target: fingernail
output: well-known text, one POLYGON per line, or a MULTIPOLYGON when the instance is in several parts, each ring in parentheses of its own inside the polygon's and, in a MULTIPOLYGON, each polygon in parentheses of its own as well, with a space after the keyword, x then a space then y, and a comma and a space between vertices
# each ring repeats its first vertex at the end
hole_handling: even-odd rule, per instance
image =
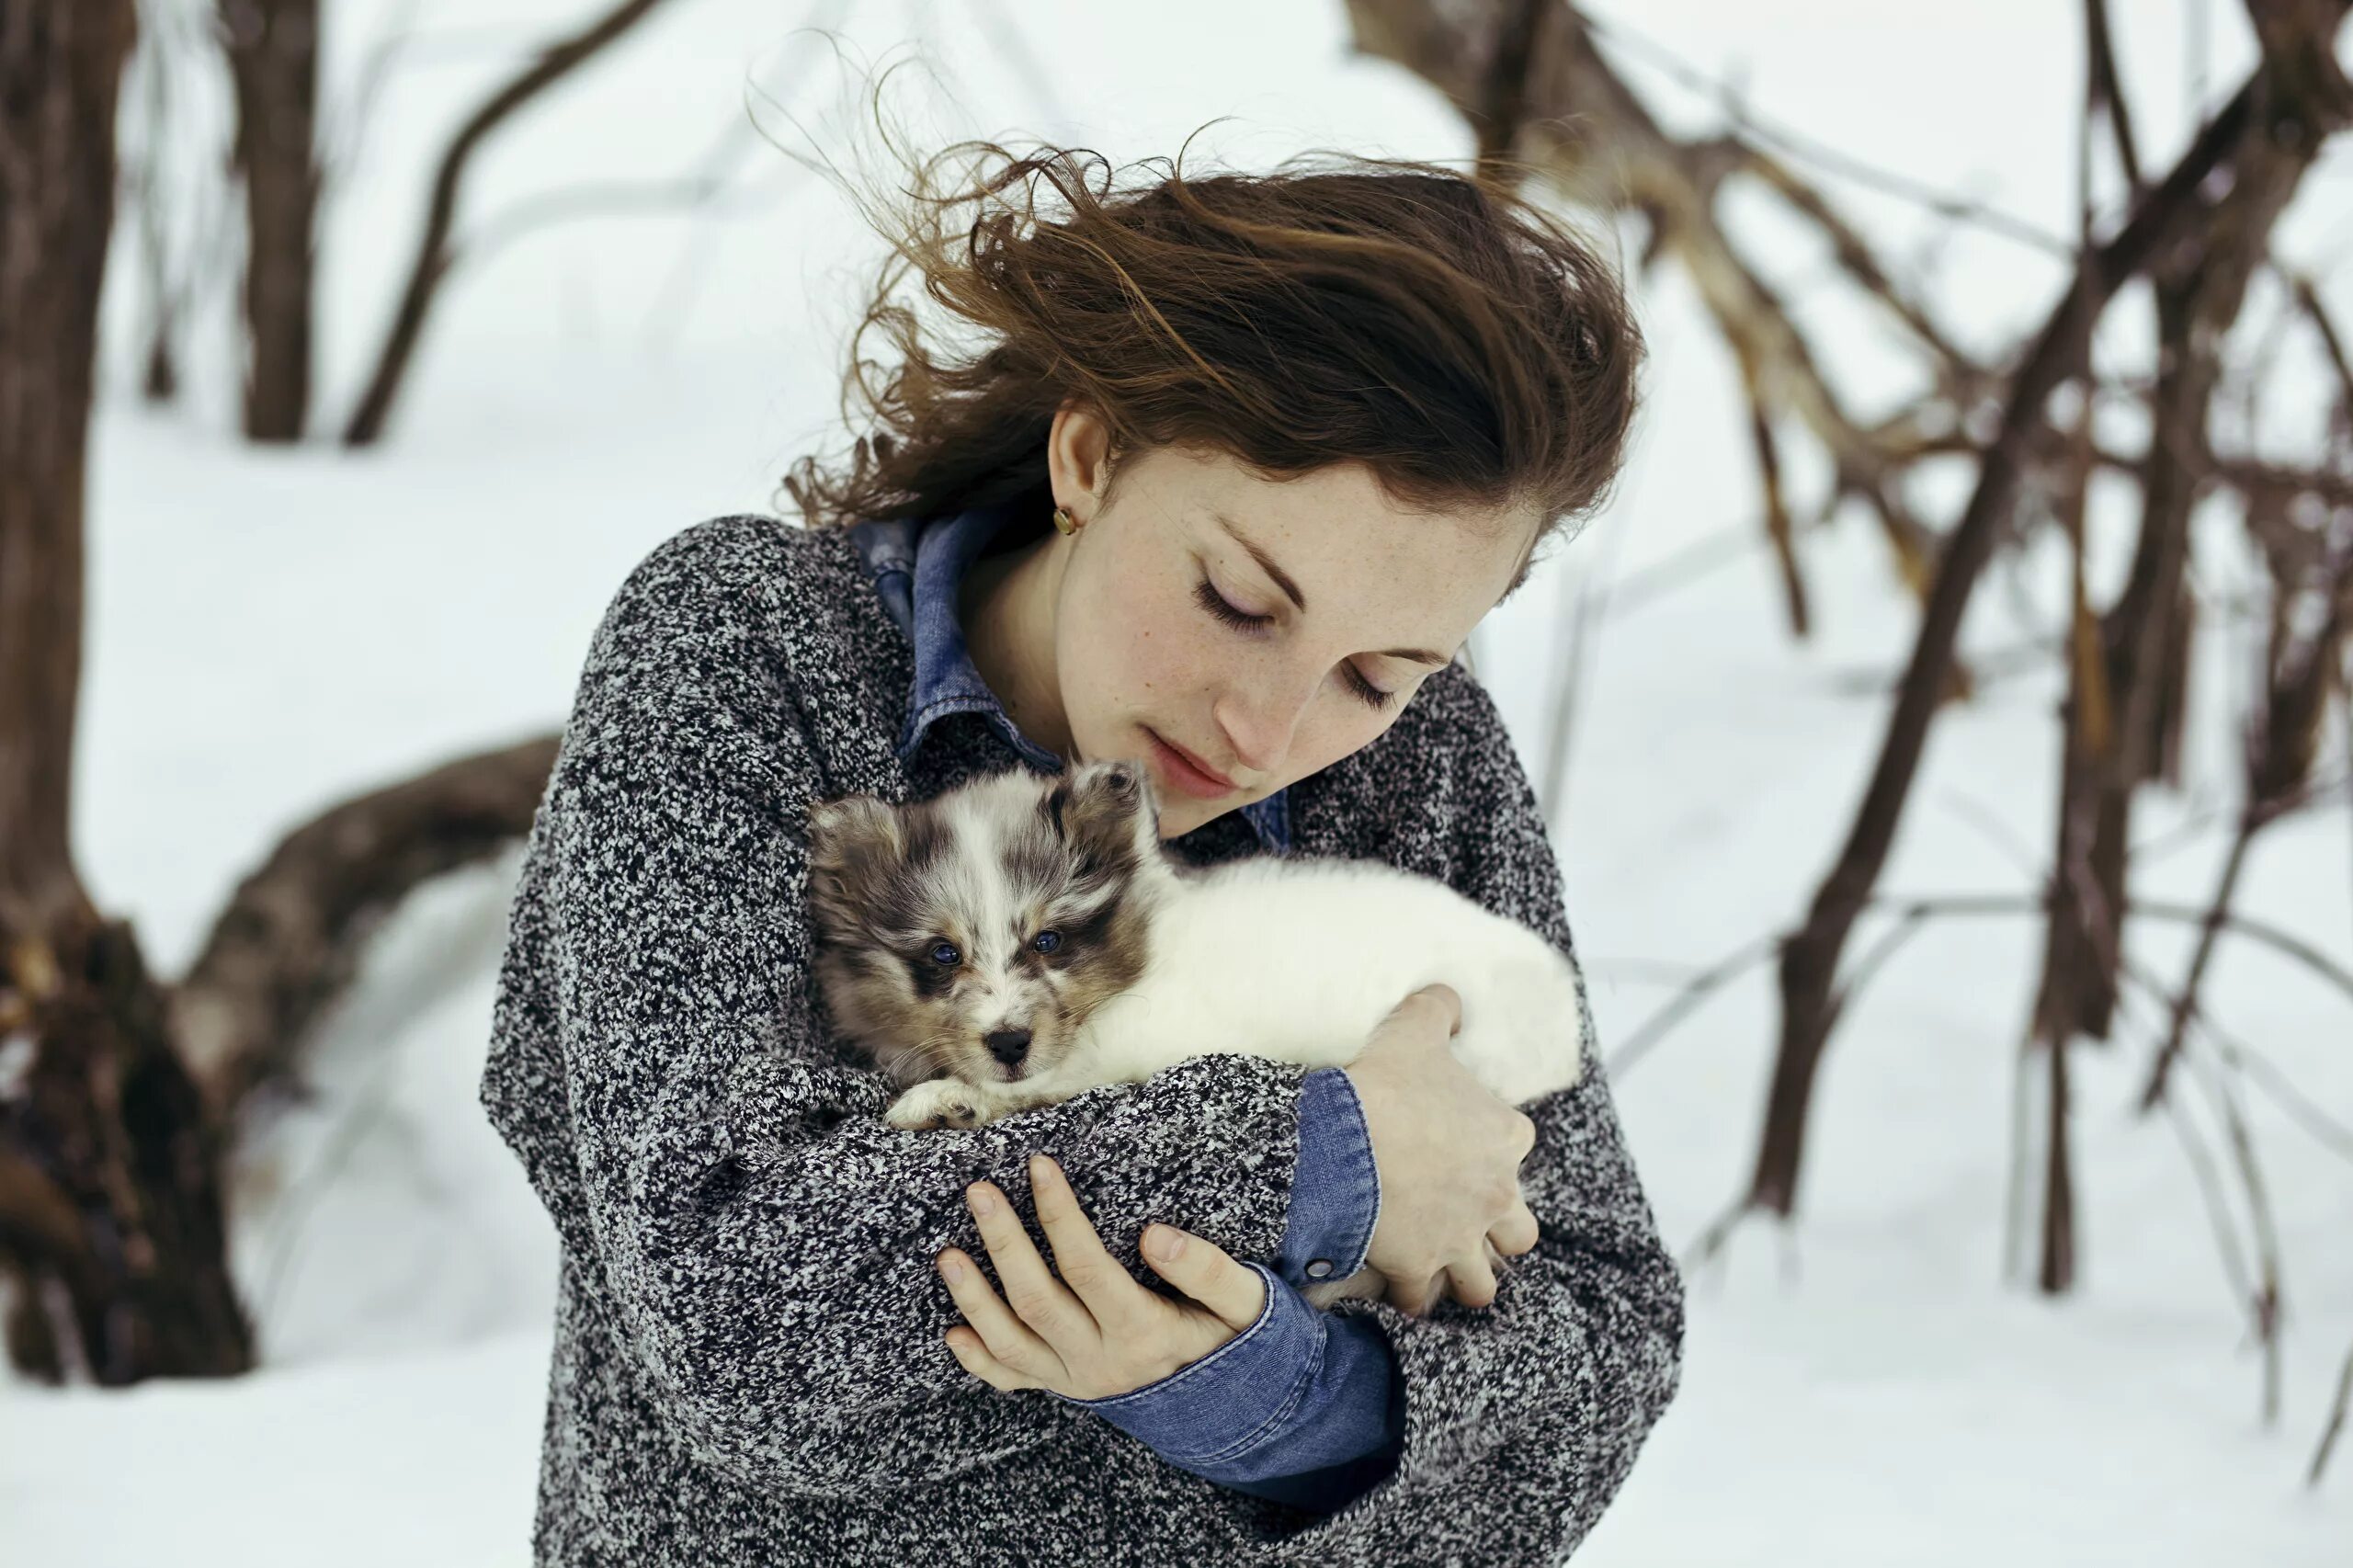
POLYGON ((996 1201, 993 1193, 985 1187, 977 1185, 968 1188, 968 1202, 972 1211, 977 1216, 986 1216, 995 1212, 996 1201))
POLYGON ((938 1260, 939 1270, 945 1278, 951 1282, 961 1281, 965 1273, 965 1267, 960 1259, 952 1255, 942 1254, 938 1260))
POLYGON ((1043 1180, 1050 1182, 1060 1179, 1060 1173, 1053 1162, 1044 1154, 1033 1153, 1029 1158, 1029 1169, 1033 1183, 1043 1180))
POLYGON ((1184 1249, 1186 1238, 1182 1233, 1165 1226, 1155 1229, 1146 1240, 1154 1256, 1165 1260, 1172 1260, 1180 1256, 1184 1249))

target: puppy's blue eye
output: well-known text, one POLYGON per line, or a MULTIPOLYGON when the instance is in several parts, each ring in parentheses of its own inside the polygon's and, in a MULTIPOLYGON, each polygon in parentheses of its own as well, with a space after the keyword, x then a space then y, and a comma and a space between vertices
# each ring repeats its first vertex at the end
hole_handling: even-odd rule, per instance
POLYGON ((1040 933, 1034 938, 1031 944, 1035 949, 1042 954, 1050 954, 1057 950, 1063 940, 1058 932, 1049 930, 1040 933))
POLYGON ((943 966, 952 967, 961 962, 961 951, 952 944, 942 940, 930 949, 930 957, 938 963, 943 966))

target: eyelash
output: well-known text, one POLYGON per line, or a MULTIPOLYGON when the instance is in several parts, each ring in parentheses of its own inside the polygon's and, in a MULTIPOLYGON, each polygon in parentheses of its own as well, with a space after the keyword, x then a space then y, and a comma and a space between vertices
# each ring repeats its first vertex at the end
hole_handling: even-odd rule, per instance
MULTIPOLYGON (((1208 613, 1230 626, 1242 631, 1254 631, 1271 623, 1272 616, 1248 614, 1224 599, 1207 576, 1198 582, 1194 597, 1208 613)), ((1397 694, 1375 687, 1352 665, 1347 668, 1351 691, 1369 707, 1377 710, 1387 709, 1397 694)))

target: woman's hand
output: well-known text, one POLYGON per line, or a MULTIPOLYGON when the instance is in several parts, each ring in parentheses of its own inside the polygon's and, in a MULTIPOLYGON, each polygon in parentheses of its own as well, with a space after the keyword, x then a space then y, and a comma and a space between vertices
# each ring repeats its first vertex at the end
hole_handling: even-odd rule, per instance
POLYGON ((1130 1393, 1199 1360, 1250 1326, 1266 1307, 1264 1278, 1203 1239, 1161 1224, 1146 1228, 1142 1251, 1156 1272, 1199 1302, 1173 1302, 1146 1289, 1108 1253, 1056 1165, 1045 1155, 1032 1155, 1029 1167, 1036 1206, 1062 1278, 1055 1278, 1001 1191, 984 1181, 968 1187, 968 1199, 1008 1299, 1003 1302, 968 1255, 950 1247, 938 1254, 938 1266, 969 1325, 949 1329, 945 1340, 963 1368, 998 1390, 1041 1388, 1077 1400, 1130 1393), (1174 1256, 1156 1256, 1168 1240, 1177 1244, 1174 1256))
POLYGON ((1408 995, 1388 1015, 1347 1072, 1359 1096, 1383 1198, 1366 1262, 1387 1278, 1389 1303, 1409 1316, 1421 1316, 1449 1291, 1468 1307, 1492 1305, 1498 1287, 1485 1245, 1506 1258, 1524 1255, 1537 1246, 1540 1227, 1520 1191, 1517 1171, 1535 1142, 1535 1124, 1525 1113, 1492 1094, 1455 1055, 1449 1042, 1461 1022, 1461 997, 1450 987, 1437 983, 1408 995))

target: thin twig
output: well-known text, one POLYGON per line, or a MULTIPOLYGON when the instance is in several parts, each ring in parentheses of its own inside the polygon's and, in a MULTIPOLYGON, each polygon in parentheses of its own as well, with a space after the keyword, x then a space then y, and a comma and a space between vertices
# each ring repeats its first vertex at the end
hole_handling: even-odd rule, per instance
POLYGON ((2196 1008, 2198 994, 2252 844, 2265 819, 2251 810, 2242 813, 2211 905, 2200 923, 2200 931, 2187 975, 2173 1000, 2166 1033, 2139 1100, 2143 1115, 2164 1097, 2170 1071, 2182 1051, 2188 1019, 2196 1008))
POLYGON ((2353 440, 2353 362, 2349 362, 2344 342, 2310 278, 2296 275, 2290 283, 2298 304, 2312 324, 2338 378, 2339 398, 2335 421, 2344 439, 2353 440))
POLYGON ((1673 1028, 1700 1005, 1708 996, 1739 974, 1774 956, 1783 938, 1778 932, 1750 943, 1697 974, 1639 1027, 1608 1057, 1605 1069, 1613 1082, 1628 1071, 1673 1028))
POLYGON ((1670 51, 1628 28, 1620 19, 1606 19, 1580 11, 1584 22, 1598 38, 1638 57, 1690 91, 1711 97, 1745 138, 1777 147, 1786 155, 1873 189, 1924 207, 1950 221, 1980 226, 2055 256, 2071 257, 2073 244, 2029 222, 1980 202, 1958 197, 1762 120, 1742 108, 1737 95, 1723 83, 1688 64, 1670 51))
POLYGON ((2353 1347, 2348 1347, 2330 1411, 2310 1468, 2307 1480, 2308 1488, 2317 1489, 2335 1444, 2347 1426, 2348 1407, 2353 1405, 2353 1347))
POLYGON ((2269 1097, 2283 1115, 2327 1151, 2353 1164, 2353 1129, 2312 1099, 2275 1062, 2222 1029, 2210 1014, 2201 1014, 2197 1025, 2224 1061, 2242 1073, 2269 1097))
POLYGON ((463 181, 476 152, 504 123, 615 40, 639 25, 663 0, 620 0, 585 28, 539 51, 529 65, 511 78, 472 113, 441 154, 415 254, 366 387, 343 432, 346 446, 366 446, 379 439, 403 381, 439 286, 449 273, 451 259, 449 245, 463 181))
MULTIPOLYGON (((2261 1285, 2253 1286, 2241 1261, 2233 1275, 2249 1312, 2251 1331, 2265 1351, 2264 1412, 2267 1425, 2277 1423, 2280 1411, 2282 1374, 2280 1332, 2283 1312, 2282 1258, 2279 1230, 2241 1101, 2228 1081, 2200 1064, 2196 1069, 2222 1123, 2241 1179, 2262 1271, 2261 1285)), ((2127 962, 2119 972, 2161 1006, 2167 1001, 2164 986, 2145 970, 2127 962)), ((2202 1029, 2226 1069, 2236 1070, 2246 1058, 2234 1050, 2210 1021, 2201 1020, 2202 1029)), ((2169 1099, 2165 1106, 2178 1127, 2185 1121, 2181 1111, 2169 1099)))
POLYGON ((2096 97, 2108 110, 2118 158, 2127 179, 2130 195, 2136 199, 2144 181, 2137 152, 2131 113, 2118 70, 2106 0, 2086 0, 2087 32, 2096 97))
MULTIPOLYGON (((1775 955, 1790 938, 1790 932, 1777 931, 1761 936, 1692 976, 1669 1001, 1652 1013, 1605 1062, 1612 1079, 1625 1073, 1711 994, 1746 970, 1775 955)), ((2047 899, 2030 894, 1993 893, 1913 897, 1874 892, 1860 900, 1861 909, 1882 912, 1905 924, 1931 917, 1973 917, 2035 915, 2046 912, 2047 899)), ((2306 941, 2267 922, 2232 911, 2222 916, 2218 926, 2270 948, 2303 966, 2353 1000, 2353 975, 2306 941)), ((2161 901, 2133 900, 2127 903, 2123 915, 2188 923, 2203 922, 2211 912, 2161 901)), ((1852 981, 1836 993, 1842 1006, 1852 998, 1852 981)))
MULTIPOLYGON (((2269 948, 2304 966, 2332 986, 2353 998, 2353 974, 2308 942, 2271 924, 2234 911, 2224 915, 2219 925, 2269 948)), ((2191 924, 2206 919, 2208 912, 2166 901, 2134 899, 2128 903, 2126 914, 2191 924)))
POLYGON ((577 220, 643 212, 710 208, 727 210, 717 199, 728 191, 723 181, 704 177, 589 182, 539 193, 522 199, 480 225, 463 241, 450 244, 447 263, 452 270, 460 263, 474 265, 535 230, 577 220))
POLYGON ((2261 1271, 2261 1281, 2248 1304, 2256 1335, 2265 1356, 2264 1419, 2267 1426, 2276 1425, 2279 1417, 2282 1382, 2280 1327, 2284 1305, 2282 1256, 2277 1220, 2237 1090, 2226 1076, 2200 1064, 2202 1057, 2192 1057, 2193 1071, 2210 1096, 2223 1124, 2227 1142, 2245 1198, 2261 1271))

